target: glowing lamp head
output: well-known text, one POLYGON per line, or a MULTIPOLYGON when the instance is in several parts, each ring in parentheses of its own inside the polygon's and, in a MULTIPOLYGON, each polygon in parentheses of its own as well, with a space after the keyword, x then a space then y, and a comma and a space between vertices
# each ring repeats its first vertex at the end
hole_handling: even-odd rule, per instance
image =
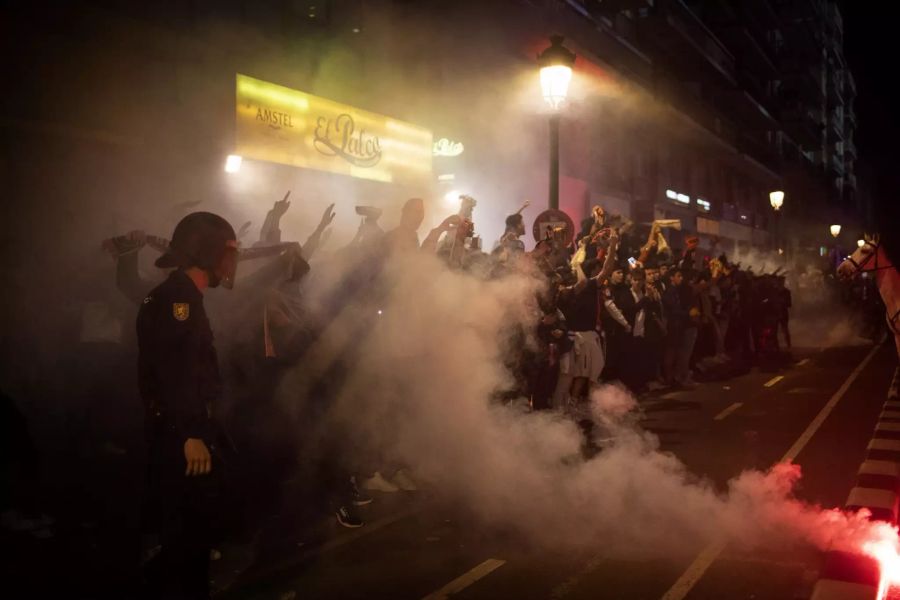
POLYGON ((865 240, 863 239, 858 239, 857 242, 858 247, 861 248, 865 245, 865 240))
POLYGON ((540 68, 540 80, 543 98, 553 110, 558 110, 567 98, 568 89, 572 76, 572 67, 575 63, 576 55, 562 45, 564 37, 557 35, 550 37, 551 45, 538 56, 538 61, 540 68))
POLYGON ((225 162, 224 170, 228 173, 235 173, 239 172, 242 164, 242 157, 238 155, 228 155, 225 162))
POLYGON ((771 205, 775 211, 779 211, 783 204, 785 195, 783 191, 772 191, 769 195, 771 205))
POLYGON ((840 235, 841 229, 841 225, 837 224, 835 224, 830 226, 830 232, 833 237, 836 238, 840 235))

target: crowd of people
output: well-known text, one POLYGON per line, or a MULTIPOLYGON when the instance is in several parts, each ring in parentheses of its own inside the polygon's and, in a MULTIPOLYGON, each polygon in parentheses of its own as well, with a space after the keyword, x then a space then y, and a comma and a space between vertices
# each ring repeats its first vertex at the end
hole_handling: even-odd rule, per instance
MULTIPOLYGON (((329 206, 304 244, 283 241, 279 224, 291 205, 287 195, 269 210, 256 242, 239 244, 248 227, 235 231, 224 221, 200 221, 234 241, 229 261, 241 265, 235 282, 233 267, 220 273, 211 264, 204 267, 215 282, 235 290, 204 301, 182 273, 186 265, 172 258, 173 242, 138 231, 103 241, 103 247, 115 260, 116 287, 140 313, 136 344, 141 346, 139 381, 150 439, 170 425, 165 412, 183 410, 164 397, 161 372, 175 372, 182 378, 198 377, 209 409, 192 407, 183 435, 206 442, 183 450, 189 476, 223 473, 242 498, 215 516, 205 508, 180 506, 178 518, 207 523, 203 531, 177 543, 193 547, 194 555, 169 556, 156 570, 177 572, 176 563, 192 572, 180 584, 204 597, 206 545, 215 543, 217 527, 250 530, 279 508, 286 483, 301 469, 309 475, 310 504, 332 512, 340 525, 353 528, 364 525, 358 506, 372 502, 370 492, 416 491, 415 475, 387 455, 372 465, 351 451, 340 425, 327 420, 328 405, 360 351, 349 343, 322 360, 317 345, 333 324, 344 319, 347 339, 355 339, 373 325, 389 292, 386 266, 393 257, 418 253, 432 254, 447 268, 489 282, 522 275, 536 281, 534 297, 522 299, 534 317, 528 326, 518 323, 505 339, 504 363, 511 377, 491 402, 523 402, 533 411, 556 410, 584 423, 591 390, 602 383, 619 382, 638 396, 660 390, 693 388, 696 378, 723 377, 782 357, 782 341, 790 349, 789 313, 792 299, 782 273, 759 274, 701 248, 697 236, 686 236, 683 249, 672 250, 664 233, 677 222, 634 223, 595 207, 576 233, 564 227, 549 227, 530 252, 522 239, 527 229, 521 211, 507 216, 504 235, 489 249, 482 246, 473 217, 476 199, 461 195, 459 213, 448 216, 420 242, 418 232, 425 218, 425 203, 419 198, 405 202, 398 225, 386 231, 379 226, 380 209, 357 206, 362 224, 350 243, 327 254, 321 250, 329 240, 335 205, 329 206), (279 383, 300 363, 306 363, 302 415, 279 399, 279 383), (169 346, 182 323, 190 323, 190 334, 211 347, 214 330, 216 354, 173 354, 169 346), (138 254, 145 247, 160 253, 158 279, 142 277, 138 254), (354 306, 367 318, 347 320, 347 307, 354 306), (183 369, 180 359, 202 362, 198 370, 183 369)), ((153 469, 173 457, 159 457, 152 440, 146 451, 152 479, 144 498, 144 527, 152 532, 167 528, 157 495, 174 494, 182 483, 162 482, 153 469)), ((105 339, 110 329, 106 312, 94 306, 82 321, 96 341, 105 339)), ((114 381, 90 393, 115 398, 125 384, 114 368, 103 373, 114 381)), ((209 498, 212 492, 204 488, 197 497, 209 498)), ((86 359, 97 356, 95 342, 86 359)))

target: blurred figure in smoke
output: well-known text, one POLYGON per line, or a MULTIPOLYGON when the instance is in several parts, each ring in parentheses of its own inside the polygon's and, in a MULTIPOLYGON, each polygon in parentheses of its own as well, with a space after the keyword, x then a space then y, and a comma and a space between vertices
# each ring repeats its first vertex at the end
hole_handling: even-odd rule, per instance
POLYGON ((790 311, 792 307, 792 297, 790 289, 785 285, 786 281, 784 276, 777 276, 777 282, 778 286, 777 291, 780 300, 778 308, 778 322, 777 327, 779 332, 783 332, 786 347, 789 351, 792 347, 791 336, 789 327, 790 311))
MULTIPOLYGON (((388 232, 384 237, 385 245, 389 253, 401 253, 419 250, 418 230, 425 218, 424 201, 420 198, 412 198, 405 203, 401 212, 401 220, 398 227, 388 232)), ((456 215, 449 216, 437 227, 431 230, 421 246, 422 251, 435 252, 439 238, 444 233, 449 231, 460 224, 460 218, 456 215)))
POLYGON ((526 232, 524 222, 521 211, 529 206, 529 202, 526 202, 519 211, 506 217, 505 226, 505 232, 496 245, 492 253, 496 259, 502 262, 507 262, 524 253, 525 249, 524 242, 520 239, 526 232))
POLYGON ((237 263, 237 244, 235 232, 227 221, 213 213, 199 212, 187 216, 176 226, 168 252, 156 261, 157 267, 177 269, 144 299, 137 320, 139 356, 139 389, 146 408, 149 454, 149 509, 156 512, 159 520, 161 551, 148 568, 153 593, 163 598, 209 598, 209 561, 218 497, 216 480, 210 474, 221 475, 222 462, 213 460, 218 426, 213 415, 223 390, 212 333, 204 308, 203 295, 208 287, 233 287, 237 263))

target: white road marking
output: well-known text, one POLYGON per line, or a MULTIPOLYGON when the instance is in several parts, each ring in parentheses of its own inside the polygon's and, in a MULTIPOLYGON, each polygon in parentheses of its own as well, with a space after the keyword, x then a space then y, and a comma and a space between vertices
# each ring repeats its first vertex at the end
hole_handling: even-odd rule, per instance
POLYGON ((507 561, 496 559, 488 559, 436 591, 424 597, 423 600, 443 600, 461 591, 489 574, 503 565, 507 561))
POLYGON ((718 421, 723 420, 732 413, 739 409, 744 404, 741 402, 735 402, 713 418, 718 421))
POLYGON ((764 387, 771 387, 773 386, 783 379, 784 379, 784 375, 778 375, 770 380, 764 384, 764 387))
POLYGON ((800 367, 801 366, 805 366, 805 365, 810 363, 810 359, 809 358, 805 358, 798 362, 796 366, 800 367))
MULTIPOLYGON (((794 460, 809 442, 859 375, 881 346, 874 346, 872 349, 833 395, 787 452, 783 455, 780 462, 794 460)), ((716 559, 726 546, 726 542, 720 539, 711 543, 700 553, 668 591, 662 596, 662 600, 683 600, 716 559)))

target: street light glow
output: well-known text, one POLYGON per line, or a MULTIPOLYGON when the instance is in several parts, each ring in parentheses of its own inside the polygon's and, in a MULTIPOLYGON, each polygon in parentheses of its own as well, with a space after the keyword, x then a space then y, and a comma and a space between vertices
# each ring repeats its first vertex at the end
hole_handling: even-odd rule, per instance
POLYGON ((225 162, 224 170, 228 173, 235 173, 239 172, 242 164, 242 157, 238 155, 228 155, 225 162))
POLYGON ((444 201, 447 206, 456 206, 462 193, 458 190, 451 190, 444 195, 444 201))
POLYGON ((550 38, 552 44, 537 57, 540 67, 540 80, 543 98, 554 111, 558 110, 567 98, 568 89, 572 76, 572 67, 575 61, 576 55, 562 45, 563 40, 562 36, 555 35, 550 38))
POLYGON ((835 224, 830 226, 830 232, 833 237, 836 238, 840 235, 841 229, 841 225, 837 224, 835 224))
POLYGON ((858 239, 857 242, 858 247, 861 248, 865 245, 865 240, 863 239, 858 239))
POLYGON ((557 110, 565 100, 567 96, 568 87, 572 76, 572 69, 564 65, 553 65, 555 66, 542 67, 540 71, 541 84, 544 100, 549 104, 552 109, 557 110))
POLYGON ((769 195, 771 205, 775 211, 779 211, 783 204, 785 195, 783 191, 772 191, 769 195))

